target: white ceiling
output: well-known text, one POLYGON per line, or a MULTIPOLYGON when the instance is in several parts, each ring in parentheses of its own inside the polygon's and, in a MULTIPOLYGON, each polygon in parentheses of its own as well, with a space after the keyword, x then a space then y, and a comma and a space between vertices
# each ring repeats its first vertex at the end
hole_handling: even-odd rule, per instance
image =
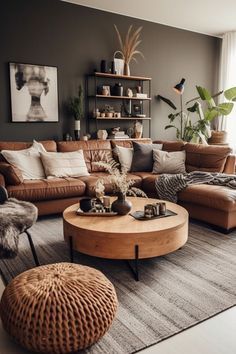
POLYGON ((236 0, 153 0, 61 0, 64 1, 69 2, 106 11, 146 20, 174 27, 219 37, 223 34, 229 31, 236 31, 236 0))

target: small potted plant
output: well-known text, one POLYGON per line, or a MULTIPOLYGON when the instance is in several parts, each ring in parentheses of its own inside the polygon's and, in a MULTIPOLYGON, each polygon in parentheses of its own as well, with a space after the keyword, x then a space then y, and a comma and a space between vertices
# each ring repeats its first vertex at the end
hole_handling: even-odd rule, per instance
POLYGON ((80 84, 78 88, 78 95, 71 98, 69 103, 69 107, 70 111, 74 117, 74 129, 75 139, 78 140, 79 140, 80 134, 80 120, 83 118, 84 114, 84 97, 82 85, 80 84))
POLYGON ((108 118, 112 118, 114 115, 114 109, 113 107, 109 105, 105 105, 105 116, 108 118))

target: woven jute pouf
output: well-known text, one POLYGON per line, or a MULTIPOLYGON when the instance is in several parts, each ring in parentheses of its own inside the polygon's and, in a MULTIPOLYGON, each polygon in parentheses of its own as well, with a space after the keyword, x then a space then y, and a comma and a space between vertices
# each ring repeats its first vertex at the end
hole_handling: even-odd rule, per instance
POLYGON ((89 267, 70 263, 58 263, 50 265, 42 266, 27 271, 14 278, 5 289, 0 304, 0 313, 4 328, 16 341, 29 350, 44 353, 53 353, 60 354, 73 352, 87 347, 91 345, 104 335, 109 328, 114 318, 118 305, 115 289, 109 280, 99 271, 89 267))

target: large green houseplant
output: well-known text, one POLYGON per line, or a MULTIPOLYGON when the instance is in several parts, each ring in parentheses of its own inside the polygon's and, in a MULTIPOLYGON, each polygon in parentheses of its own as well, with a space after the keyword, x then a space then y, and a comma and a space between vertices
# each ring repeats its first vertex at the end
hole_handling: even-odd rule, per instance
MULTIPOLYGON (((181 110, 176 113, 172 113, 168 115, 170 123, 164 128, 167 129, 172 128, 176 129, 176 137, 184 141, 197 143, 199 142, 207 144, 207 140, 211 137, 211 122, 219 116, 226 116, 230 114, 236 100, 236 86, 227 90, 218 92, 219 93, 213 95, 206 89, 200 86, 196 86, 197 91, 199 96, 196 97, 185 103, 186 110, 181 110), (215 98, 223 94, 226 102, 217 104, 216 105, 215 98), (193 114, 199 119, 192 119, 193 114), (183 126, 180 126, 181 122, 183 126)), ((177 109, 173 102, 161 96, 156 96, 169 105, 173 110, 177 109)))
POLYGON ((78 92, 77 96, 72 97, 69 102, 69 107, 70 111, 74 118, 74 129, 75 139, 77 140, 79 139, 80 125, 80 120, 83 118, 84 114, 84 95, 82 85, 80 84, 78 88, 78 92))

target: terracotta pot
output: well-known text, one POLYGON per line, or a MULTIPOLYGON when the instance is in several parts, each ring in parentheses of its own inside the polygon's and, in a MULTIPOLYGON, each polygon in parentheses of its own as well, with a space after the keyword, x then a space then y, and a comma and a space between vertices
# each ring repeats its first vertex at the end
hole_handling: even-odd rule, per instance
POLYGON ((125 199, 125 195, 121 193, 118 193, 118 198, 113 202, 111 207, 112 211, 116 212, 120 215, 125 215, 129 213, 132 207, 132 203, 128 200, 125 199))
POLYGON ((223 144, 227 142, 227 132, 225 131, 214 131, 214 130, 211 132, 212 134, 211 138, 208 139, 208 143, 213 144, 223 144))

